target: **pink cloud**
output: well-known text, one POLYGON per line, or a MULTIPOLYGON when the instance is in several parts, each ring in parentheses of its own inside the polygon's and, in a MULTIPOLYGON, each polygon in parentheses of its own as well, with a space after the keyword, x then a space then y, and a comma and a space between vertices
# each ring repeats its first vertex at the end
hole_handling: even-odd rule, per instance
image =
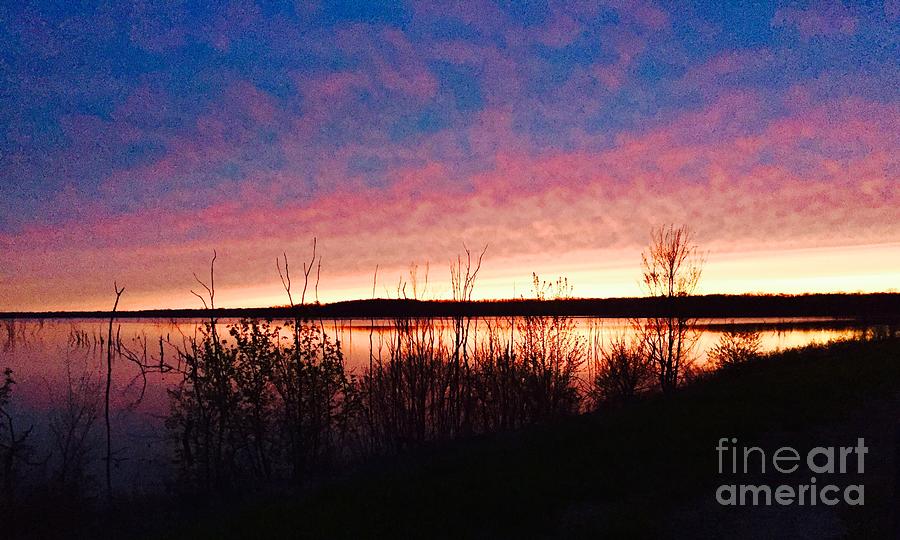
POLYGON ((885 16, 889 21, 893 21, 900 17, 900 0, 884 0, 884 10, 885 16))
POLYGON ((605 3, 614 8, 623 16, 634 21, 642 26, 652 30, 663 30, 669 28, 670 22, 668 13, 663 9, 651 1, 641 0, 607 0, 605 3))
POLYGON ((829 0, 820 2, 805 9, 791 7, 778 9, 771 22, 774 27, 792 27, 797 29, 804 41, 816 36, 854 35, 858 24, 858 19, 847 6, 836 0, 829 0))
POLYGON ((402 31, 396 30, 383 30, 381 36, 394 50, 395 56, 391 58, 375 54, 374 59, 380 79, 386 87, 423 99, 433 97, 437 90, 437 82, 433 74, 427 68, 417 49, 406 37, 402 31))
POLYGON ((250 1, 240 1, 231 0, 224 5, 209 24, 202 31, 213 46, 221 51, 227 51, 234 37, 255 26, 260 22, 261 15, 258 6, 250 1))
POLYGON ((179 6, 169 6, 163 9, 152 0, 135 2, 131 7, 129 15, 130 22, 129 37, 134 44, 148 51, 159 53, 173 50, 182 46, 190 32, 184 22, 185 14, 179 6))
POLYGON ((363 74, 354 72, 343 71, 330 73, 317 77, 305 78, 301 80, 301 85, 307 97, 313 99, 317 97, 324 96, 329 98, 338 97, 336 98, 344 97, 355 88, 367 88, 371 84, 369 78, 363 74))
POLYGON ((611 47, 617 55, 617 60, 610 64, 600 64, 594 66, 594 73, 598 81, 609 89, 614 91, 620 88, 629 76, 629 72, 638 56, 646 49, 647 42, 639 36, 628 31, 618 31, 611 36, 611 47))
POLYGON ((481 54, 483 47, 461 40, 455 40, 451 41, 442 41, 432 46, 431 57, 458 64, 480 64, 483 58, 481 54))
POLYGON ((709 91, 723 85, 729 76, 760 72, 771 69, 775 58, 774 53, 766 49, 756 49, 754 50, 743 50, 727 51, 714 56, 705 62, 689 69, 682 78, 675 83, 676 88, 683 91, 698 90, 709 91))
MULTIPOLYGON (((513 127, 513 111, 504 107, 482 111, 466 134, 472 152, 490 158, 483 171, 462 175, 453 166, 465 156, 435 157, 452 145, 444 132, 426 136, 414 149, 386 139, 374 147, 355 142, 326 155, 311 147, 298 155, 295 168, 268 172, 260 169, 222 189, 197 190, 192 184, 178 184, 130 214, 110 214, 101 202, 77 201, 85 209, 82 219, 61 226, 39 225, 0 239, 9 262, 3 275, 27 276, 4 301, 4 307, 61 305, 70 298, 106 299, 111 280, 127 281, 131 292, 147 295, 190 288, 190 270, 203 267, 212 247, 220 250, 222 284, 258 285, 277 279, 270 266, 280 252, 306 252, 308 237, 317 234, 332 275, 369 274, 376 264, 402 266, 413 260, 439 263, 458 250, 460 243, 490 243, 493 265, 515 257, 548 257, 564 269, 569 254, 582 250, 642 245, 649 226, 663 222, 689 222, 714 249, 726 250, 735 244, 772 248, 801 245, 900 241, 900 186, 894 181, 900 146, 894 126, 900 123, 898 106, 851 98, 799 99, 795 96, 815 96, 814 89, 793 89, 781 99, 789 114, 764 121, 771 96, 748 92, 730 92, 704 107, 617 137, 604 151, 591 150, 587 134, 581 147, 536 152, 513 127), (388 187, 372 187, 345 174, 349 158, 361 151, 403 164, 390 167, 388 187), (291 190, 314 160, 323 165, 322 188, 299 197, 291 190), (759 127, 746 129, 748 121, 755 118, 759 127)), ((110 198, 118 189, 202 171, 235 155, 234 137, 243 135, 214 109, 198 123, 198 137, 168 140, 167 154, 153 163, 109 176, 110 198)), ((226 92, 228 110, 265 123, 271 122, 271 101, 251 86, 237 85, 226 92)), ((323 88, 344 88, 344 82, 325 82, 323 88)), ((305 144, 303 136, 282 145, 305 144)), ((186 291, 180 305, 193 305, 186 291)))
POLYGON ((412 4, 417 19, 455 18, 484 32, 490 34, 499 32, 510 22, 508 18, 496 3, 476 0, 451 0, 447 1, 431 0, 415 0, 412 4))
POLYGON ((370 73, 371 80, 390 90, 398 92, 419 100, 425 100, 433 96, 437 90, 437 80, 427 67, 421 51, 410 42, 402 31, 393 29, 377 29, 371 25, 355 24, 343 27, 337 33, 337 46, 347 53, 363 61, 361 70, 370 73))
POLYGON ((535 36, 538 41, 546 45, 553 47, 563 47, 573 42, 581 33, 583 29, 582 25, 574 18, 566 13, 554 12, 550 19, 545 26, 536 31, 535 36))

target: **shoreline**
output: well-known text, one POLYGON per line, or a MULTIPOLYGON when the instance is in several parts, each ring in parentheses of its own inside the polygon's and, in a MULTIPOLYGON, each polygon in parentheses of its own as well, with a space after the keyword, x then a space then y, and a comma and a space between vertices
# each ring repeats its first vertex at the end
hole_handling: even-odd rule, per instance
MULTIPOLYGON (((895 322, 900 320, 900 293, 871 293, 859 294, 829 293, 800 295, 707 295, 676 298, 674 302, 663 305, 660 298, 604 298, 549 300, 519 299, 460 302, 445 300, 383 299, 357 300, 299 306, 201 309, 156 309, 114 312, 117 319, 153 318, 157 319, 244 318, 270 319, 289 318, 314 319, 381 319, 423 317, 434 318, 451 317, 554 316, 625 318, 661 316, 673 310, 679 315, 695 318, 733 319, 784 317, 818 317, 832 319, 848 319, 865 322, 895 322)), ((110 311, 81 310, 77 311, 0 312, 0 319, 108 319, 114 314, 110 311)))

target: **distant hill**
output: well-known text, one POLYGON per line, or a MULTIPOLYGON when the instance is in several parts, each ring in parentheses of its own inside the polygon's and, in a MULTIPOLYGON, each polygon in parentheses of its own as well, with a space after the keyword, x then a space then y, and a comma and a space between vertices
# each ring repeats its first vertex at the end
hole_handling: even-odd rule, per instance
MULTIPOLYGON (((618 298, 547 300, 543 301, 528 299, 461 302, 433 300, 391 299, 356 300, 294 307, 232 308, 211 310, 193 309, 122 311, 116 313, 116 318, 173 318, 242 317, 280 319, 297 317, 333 319, 358 318, 559 315, 609 317, 639 317, 661 315, 673 311, 684 315, 708 318, 785 317, 828 317, 873 320, 900 320, 900 293, 872 293, 864 294, 748 295, 706 295, 672 299, 646 298, 618 298)), ((63 312, 0 312, 0 318, 107 318, 111 313, 102 311, 67 311, 63 312)))

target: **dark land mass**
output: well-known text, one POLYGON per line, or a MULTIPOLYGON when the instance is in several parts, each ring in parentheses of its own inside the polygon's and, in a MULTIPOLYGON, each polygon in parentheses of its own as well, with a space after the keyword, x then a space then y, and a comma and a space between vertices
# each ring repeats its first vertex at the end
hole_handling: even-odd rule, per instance
POLYGON ((900 434, 900 339, 846 342, 788 351, 702 379, 674 396, 653 396, 629 405, 511 434, 464 441, 352 475, 301 500, 278 500, 242 506, 224 519, 204 519, 180 532, 187 537, 231 538, 293 536, 327 538, 524 538, 528 537, 573 538, 893 538, 898 533, 900 434), (789 476, 767 469, 768 474, 719 475, 716 446, 722 437, 734 437, 740 446, 760 446, 770 455, 783 446, 795 447, 803 456, 816 446, 854 446, 861 436, 869 448, 863 474, 814 474, 804 467, 789 476), (720 484, 806 485, 814 475, 820 485, 865 485, 865 505, 809 506, 719 506, 714 494, 720 484))
MULTIPOLYGON (((810 317, 847 318, 865 322, 896 321, 900 316, 900 293, 872 293, 864 294, 748 295, 706 295, 670 299, 660 298, 627 298, 540 300, 529 299, 463 302, 402 299, 382 299, 358 300, 290 307, 203 309, 165 309, 116 312, 116 318, 202 319, 211 317, 224 318, 290 319, 295 318, 318 319, 351 319, 421 317, 561 315, 618 318, 658 316, 673 312, 687 316, 707 318, 810 317)), ((1 319, 52 318, 109 318, 111 314, 105 311, 63 311, 59 312, 0 312, 1 319)))
POLYGON ((673 395, 655 395, 547 425, 435 445, 390 458, 376 459, 298 494, 271 496, 242 493, 236 500, 205 497, 157 502, 122 501, 116 511, 96 517, 93 525, 58 508, 18 523, 27 536, 193 538, 819 538, 894 538, 900 530, 896 521, 900 500, 900 338, 847 341, 781 352, 706 376, 673 395), (848 474, 817 474, 818 485, 864 485, 864 506, 791 505, 719 506, 714 495, 721 484, 809 485, 811 472, 801 467, 796 474, 775 474, 769 461, 768 474, 720 475, 716 447, 721 438, 734 438, 741 447, 759 446, 770 455, 783 446, 795 447, 804 457, 813 447, 855 446, 861 436, 868 448, 862 475, 852 465, 848 474))

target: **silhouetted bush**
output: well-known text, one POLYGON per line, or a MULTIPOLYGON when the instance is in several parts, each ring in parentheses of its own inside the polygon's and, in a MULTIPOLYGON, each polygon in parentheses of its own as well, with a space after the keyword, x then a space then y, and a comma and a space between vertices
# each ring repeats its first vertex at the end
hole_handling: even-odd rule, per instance
POLYGON ((367 412, 369 436, 377 450, 395 451, 428 441, 448 437, 453 433, 456 422, 454 416, 461 407, 456 399, 460 397, 458 381, 450 381, 455 374, 451 365, 451 354, 441 335, 443 331, 433 319, 400 319, 395 321, 396 329, 388 342, 386 359, 376 358, 361 379, 362 387, 360 392, 367 412))
POLYGON ((713 365, 719 368, 723 368, 743 363, 754 359, 759 356, 761 348, 761 336, 758 331, 750 330, 729 330, 722 335, 715 346, 708 353, 708 358, 713 365))
POLYGON ((591 392, 595 407, 602 403, 622 403, 630 400, 639 393, 646 389, 653 380, 651 361, 645 349, 645 342, 640 339, 628 339, 624 337, 616 337, 601 348, 599 357, 594 368, 591 392))
MULTIPOLYGON (((526 422, 539 422, 578 412, 580 407, 579 382, 579 371, 586 359, 587 342, 575 332, 575 319, 566 316, 552 315, 548 316, 528 316, 518 319, 516 350, 522 366, 522 375, 525 387, 524 403, 526 422)), ((533 274, 534 295, 538 300, 567 298, 571 296, 571 289, 567 281, 561 278, 554 282, 542 282, 537 275, 533 274)))
POLYGON ((299 483, 311 467, 326 465, 348 448, 347 439, 355 424, 356 388, 345 372, 340 344, 331 340, 319 324, 291 321, 283 329, 266 321, 244 321, 228 327, 231 340, 219 340, 213 322, 206 324, 199 340, 193 341, 190 350, 181 353, 184 376, 182 383, 171 391, 172 411, 167 423, 176 441, 176 459, 190 484, 205 489, 225 489, 248 483, 290 478, 299 483))
POLYGON ((520 359, 514 339, 516 325, 514 319, 508 319, 502 322, 485 321, 484 337, 475 347, 474 362, 477 379, 476 387, 478 395, 474 418, 475 423, 479 430, 486 432, 505 431, 521 427, 526 421, 526 376, 525 369, 520 359))

